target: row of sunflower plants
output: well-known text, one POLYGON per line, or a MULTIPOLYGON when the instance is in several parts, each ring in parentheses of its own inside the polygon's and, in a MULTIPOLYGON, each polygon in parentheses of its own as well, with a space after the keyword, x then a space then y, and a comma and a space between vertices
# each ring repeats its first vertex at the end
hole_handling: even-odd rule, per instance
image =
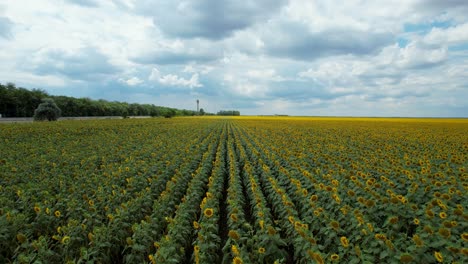
POLYGON ((240 238, 236 238, 236 232, 231 232, 231 237, 235 238, 238 243, 237 248, 240 248, 240 254, 234 254, 234 262, 257 263, 269 263, 285 261, 288 258, 287 245, 283 238, 280 235, 280 229, 275 222, 267 201, 261 188, 257 174, 254 169, 254 165, 250 161, 246 150, 241 143, 239 135, 239 131, 237 126, 232 126, 234 133, 234 147, 242 169, 240 173, 242 185, 245 192, 245 197, 249 203, 248 205, 250 216, 254 229, 240 234, 240 238), (244 254, 245 250, 250 254, 244 254))
POLYGON ((226 172, 226 157, 228 132, 227 127, 221 137, 221 144, 218 150, 214 169, 209 179, 208 185, 208 189, 200 205, 201 214, 198 220, 197 238, 193 245, 195 263, 217 263, 221 261, 220 256, 223 239, 221 232, 224 227, 221 225, 226 225, 225 215, 222 215, 223 211, 223 193, 226 183, 225 179, 227 179, 226 172))
POLYGON ((187 189, 186 195, 182 198, 182 202, 178 205, 174 217, 167 219, 169 223, 165 234, 157 241, 154 244, 156 252, 147 256, 152 263, 180 263, 192 261, 196 261, 199 249, 193 246, 193 242, 198 235, 198 231, 201 227, 198 221, 202 214, 212 218, 214 214, 213 208, 206 209, 201 213, 200 207, 195 206, 206 202, 209 187, 206 185, 212 185, 218 174, 222 172, 224 165, 221 161, 224 157, 224 152, 222 151, 225 147, 224 139, 226 131, 225 124, 219 133, 221 137, 216 137, 215 158, 211 159, 211 163, 203 167, 195 174, 193 179, 187 189))
POLYGON ((242 143, 246 149, 252 149, 250 159, 258 169, 257 174, 259 179, 260 185, 265 192, 271 206, 278 218, 281 229, 285 234, 288 240, 288 244, 292 247, 294 253, 292 257, 296 263, 306 263, 312 260, 319 262, 323 262, 323 257, 317 245, 316 240, 309 228, 309 225, 300 218, 297 210, 290 198, 285 189, 281 187, 276 179, 271 173, 271 168, 262 160, 262 149, 253 145, 242 131, 239 135, 241 136, 242 143))

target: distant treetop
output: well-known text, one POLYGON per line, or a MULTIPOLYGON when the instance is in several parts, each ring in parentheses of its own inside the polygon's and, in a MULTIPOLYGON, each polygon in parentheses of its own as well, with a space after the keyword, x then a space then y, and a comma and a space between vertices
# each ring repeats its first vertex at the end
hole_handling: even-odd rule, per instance
POLYGON ((236 110, 222 110, 218 112, 217 115, 224 116, 240 116, 240 112, 236 110))

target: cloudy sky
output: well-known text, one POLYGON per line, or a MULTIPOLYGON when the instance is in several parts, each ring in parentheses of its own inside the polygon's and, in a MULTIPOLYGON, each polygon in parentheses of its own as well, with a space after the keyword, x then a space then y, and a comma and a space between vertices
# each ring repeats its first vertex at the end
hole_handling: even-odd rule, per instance
POLYGON ((12 82, 21 87, 43 89, 51 94, 153 104, 195 110, 197 98, 205 111, 216 112, 222 109, 237 109, 243 114, 263 114, 367 116, 447 116, 468 117, 468 4, 465 0, 260 0, 21 0, 0 0, 0 83, 12 82))

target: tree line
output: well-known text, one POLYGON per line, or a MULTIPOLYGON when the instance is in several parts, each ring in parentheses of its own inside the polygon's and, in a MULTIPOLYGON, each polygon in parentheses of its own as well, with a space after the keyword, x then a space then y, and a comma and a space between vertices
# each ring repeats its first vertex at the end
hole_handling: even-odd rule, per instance
POLYGON ((192 110, 178 109, 160 106, 156 106, 152 104, 141 104, 102 100, 95 100, 88 98, 77 98, 66 96, 56 96, 50 95, 45 91, 38 89, 29 90, 21 87, 17 87, 12 83, 8 83, 4 85, 0 83, 0 113, 2 117, 33 117, 36 109, 46 97, 53 99, 55 103, 61 110, 61 116, 65 117, 82 116, 121 116, 125 117, 130 116, 162 116, 166 117, 179 116, 191 116, 200 114, 192 110))
POLYGON ((224 116, 240 116, 240 112, 236 110, 222 110, 218 112, 217 115, 224 116))

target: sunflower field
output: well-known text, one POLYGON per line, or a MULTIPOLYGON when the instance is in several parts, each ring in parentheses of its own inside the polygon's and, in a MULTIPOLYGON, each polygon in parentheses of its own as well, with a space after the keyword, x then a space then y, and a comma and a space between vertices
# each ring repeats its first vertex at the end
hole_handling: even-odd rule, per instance
POLYGON ((311 263, 468 263, 468 119, 302 118, 276 117, 191 117, 168 119, 152 118, 146 119, 98 120, 19 124, 0 124, 0 263, 311 263))

